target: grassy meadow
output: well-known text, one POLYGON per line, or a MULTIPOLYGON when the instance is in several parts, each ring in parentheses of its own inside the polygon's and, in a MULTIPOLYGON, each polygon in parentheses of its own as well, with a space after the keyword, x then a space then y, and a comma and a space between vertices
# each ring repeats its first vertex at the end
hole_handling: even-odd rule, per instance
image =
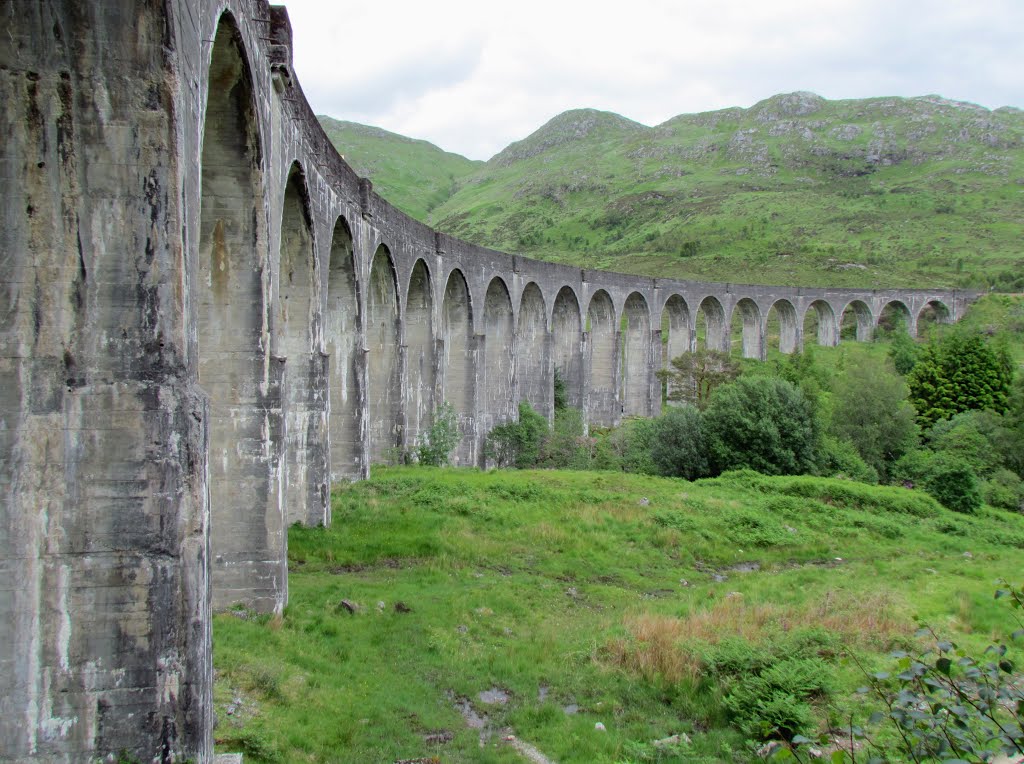
POLYGON ((1010 630, 1007 607, 992 597, 1000 579, 1015 579, 1024 565, 1024 515, 986 508, 972 517, 949 512, 922 492, 813 477, 767 477, 746 471, 695 482, 611 472, 504 471, 396 467, 377 468, 369 481, 334 487, 332 528, 292 528, 289 535, 290 601, 282 617, 258 616, 240 609, 214 617, 218 751, 244 751, 247 762, 741 762, 757 760, 758 718, 744 705, 747 677, 787 667, 810 688, 799 699, 815 731, 841 730, 872 711, 870 700, 855 693, 866 671, 889 667, 891 649, 918 650, 918 620, 976 654, 1010 630))

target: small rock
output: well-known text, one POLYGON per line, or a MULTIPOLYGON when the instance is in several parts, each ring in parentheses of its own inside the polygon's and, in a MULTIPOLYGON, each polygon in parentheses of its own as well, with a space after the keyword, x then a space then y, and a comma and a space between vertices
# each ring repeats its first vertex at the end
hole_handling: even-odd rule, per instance
POLYGON ((785 530, 789 533, 792 534, 796 534, 798 531, 794 527, 790 526, 786 525, 788 526, 784 526, 785 530))
POLYGON ((394 606, 394 610, 399 613, 408 613, 413 611, 408 605, 401 601, 397 601, 394 606))
POLYGON ((595 731, 606 732, 606 728, 604 724, 600 722, 596 722, 594 726, 595 731))
POLYGON ((504 740, 508 742, 514 741, 516 739, 515 736, 510 734, 511 735, 508 735, 504 736, 504 740))
POLYGON ((838 562, 842 562, 844 558, 840 557, 836 557, 835 556, 834 561, 838 562))
POLYGON ((682 586, 686 587, 690 586, 690 583, 685 579, 680 579, 679 582, 682 586))
POLYGON ((638 501, 639 506, 647 506, 651 503, 647 497, 643 497, 638 501))
POLYGON ((569 704, 563 707, 563 712, 568 716, 575 715, 579 712, 580 708, 577 704, 573 703, 574 704, 569 704))
POLYGON ((386 608, 386 604, 382 601, 378 601, 377 606, 378 610, 382 611, 386 608))
POLYGON ((352 614, 355 614, 359 608, 358 604, 353 602, 346 599, 344 599, 340 602, 340 606, 352 614))
POLYGON ((461 624, 456 627, 456 631, 462 634, 464 634, 468 632, 468 628, 465 624, 461 624))
POLYGON ((757 750, 758 757, 764 759, 769 759, 779 750, 784 746, 780 741, 770 741, 759 748, 757 750))
POLYGON ((574 599, 578 599, 580 595, 578 589, 575 587, 569 587, 566 591, 566 595, 574 599))
POLYGON ((807 748, 807 753, 810 758, 817 759, 823 758, 824 754, 822 750, 814 747, 807 748))
POLYGON ((716 582, 720 582, 718 583, 724 582, 728 580, 728 576, 720 573, 712 573, 712 579, 716 582))
POLYGON ((963 557, 967 559, 971 559, 973 558, 973 554, 968 551, 963 552, 963 557))
POLYGON ((653 746, 660 748, 669 746, 673 746, 681 744, 687 745, 691 744, 691 740, 686 733, 679 733, 659 740, 653 741, 653 746))
POLYGON ((924 571, 933 574, 938 574, 938 570, 931 568, 925 568, 924 571))
POLYGON ((726 594, 726 599, 740 599, 744 596, 740 591, 731 591, 726 594))

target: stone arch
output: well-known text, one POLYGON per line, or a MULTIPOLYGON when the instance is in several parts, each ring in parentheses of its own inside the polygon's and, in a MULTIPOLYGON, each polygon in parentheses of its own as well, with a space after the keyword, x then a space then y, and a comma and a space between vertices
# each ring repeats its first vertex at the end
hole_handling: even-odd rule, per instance
POLYGON ((804 312, 802 324, 802 335, 806 342, 808 337, 814 336, 816 341, 817 345, 827 347, 838 345, 838 329, 835 312, 832 307, 827 301, 820 299, 812 302, 804 312))
POLYGON ((944 324, 952 322, 951 312, 946 304, 939 299, 931 299, 924 304, 918 312, 916 319, 917 334, 928 331, 932 327, 938 324, 944 324))
POLYGON ((720 301, 714 295, 708 295, 700 302, 697 312, 694 318, 696 339, 695 343, 704 348, 729 352, 729 337, 725 311, 720 301))
POLYGON ((621 384, 622 414, 629 415, 648 416, 652 414, 650 397, 651 353, 651 324, 650 311, 646 300, 639 292, 633 292, 627 298, 624 305, 622 321, 621 384))
POLYGON ((298 522, 313 526, 327 523, 327 497, 319 482, 326 476, 318 474, 317 456, 326 456, 326 411, 323 406, 323 377, 313 355, 314 322, 317 311, 314 239, 305 180, 301 167, 295 162, 288 173, 282 207, 277 306, 275 325, 275 356, 285 359, 282 389, 285 418, 284 483, 285 520, 288 525, 298 522))
POLYGON ((608 293, 603 290, 597 290, 592 297, 588 306, 586 330, 589 348, 587 411, 587 419, 589 423, 601 426, 613 426, 618 419, 618 373, 616 339, 617 330, 614 305, 608 293))
POLYGON ((737 315, 741 320, 739 330, 739 348, 742 358, 764 359, 764 340, 761 313, 757 304, 751 298, 740 298, 734 306, 730 323, 730 355, 734 352, 732 340, 733 328, 737 315))
POLYGON ((483 317, 484 339, 483 368, 483 404, 479 412, 480 419, 481 453, 483 440, 492 427, 517 417, 517 408, 513 396, 514 325, 512 304, 509 291, 503 279, 495 276, 490 282, 486 291, 483 317))
POLYGON ((552 386, 552 376, 548 346, 547 311, 543 295, 537 284, 531 281, 524 289, 521 298, 518 320, 516 346, 516 373, 519 389, 519 398, 526 401, 537 411, 546 416, 553 415, 552 386))
POLYGON ((840 339, 853 340, 864 342, 870 341, 872 337, 874 320, 870 307, 861 300, 852 300, 844 306, 840 320, 840 339))
POLYGON ((575 292, 570 286, 563 286, 556 295, 552 315, 553 367, 564 382, 566 393, 566 402, 569 407, 583 409, 583 372, 582 329, 579 303, 575 292))
POLYGON ((213 607, 220 609, 239 601, 260 611, 281 610, 287 598, 284 523, 277 477, 280 444, 267 441, 280 436, 282 424, 274 410, 278 408, 278 364, 268 365, 269 335, 268 321, 269 249, 264 188, 263 153, 248 59, 234 17, 225 12, 218 23, 212 50, 202 142, 200 224, 195 302, 197 306, 198 381, 209 397, 208 440, 208 480, 213 607))
POLYGON ((766 316, 766 345, 776 345, 779 351, 784 354, 791 354, 798 351, 801 345, 800 326, 798 322, 796 309, 788 299, 779 299, 773 303, 766 316))
POLYGON ((473 315, 471 297, 465 277, 460 270, 454 269, 448 276, 442 304, 442 324, 443 358, 440 366, 442 381, 442 400, 452 405, 456 413, 462 438, 454 456, 455 463, 465 465, 474 464, 476 451, 474 438, 476 387, 475 362, 475 343, 473 335, 473 315))
POLYGON ((359 345, 360 324, 358 290, 351 230, 343 217, 339 217, 333 230, 328 269, 325 332, 328 371, 329 425, 331 460, 331 480, 356 479, 363 474, 360 406, 361 372, 359 345))
POLYGON ((668 298, 662 312, 661 326, 665 348, 665 355, 664 359, 666 363, 673 358, 692 350, 691 319, 689 308, 684 298, 679 295, 675 294, 668 298))
POLYGON ((433 290, 429 269, 424 259, 419 259, 412 269, 406 294, 405 331, 407 382, 405 387, 406 439, 408 446, 415 446, 418 437, 430 426, 433 416, 436 367, 435 339, 433 329, 433 290))
POLYGON ((916 321, 907 304, 901 300, 897 299, 885 302, 876 318, 876 328, 881 332, 892 332, 897 330, 901 323, 912 337, 916 335, 916 321))
POLYGON ((378 248, 372 260, 367 285, 367 315, 368 417, 369 452, 371 461, 380 461, 390 457, 391 453, 402 444, 402 403, 401 372, 399 359, 400 321, 396 273, 389 250, 383 243, 378 248))

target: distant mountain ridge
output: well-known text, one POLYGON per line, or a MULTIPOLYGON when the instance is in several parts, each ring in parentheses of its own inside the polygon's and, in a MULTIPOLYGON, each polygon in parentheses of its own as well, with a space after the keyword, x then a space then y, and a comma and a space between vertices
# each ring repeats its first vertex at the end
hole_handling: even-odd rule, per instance
POLYGON ((543 259, 657 276, 809 285, 990 287, 1024 291, 1024 110, 1008 107, 993 110, 932 95, 913 98, 891 97, 829 101, 811 92, 774 95, 750 107, 680 115, 652 128, 609 112, 578 108, 559 115, 483 163, 443 152, 433 145, 338 121, 330 135, 356 169, 370 176, 385 197, 420 220, 470 241, 543 259))

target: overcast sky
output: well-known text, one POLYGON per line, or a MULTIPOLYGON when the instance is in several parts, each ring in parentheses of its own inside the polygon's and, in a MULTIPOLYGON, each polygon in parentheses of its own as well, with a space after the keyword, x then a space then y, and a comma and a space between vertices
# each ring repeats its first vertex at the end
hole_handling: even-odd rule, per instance
POLYGON ((609 110, 651 126, 678 114, 751 104, 776 93, 808 89, 829 99, 936 94, 993 108, 1004 105, 1024 107, 1024 0, 632 0, 616 3, 545 0, 422 0, 414 2, 379 0, 284 0, 294 29, 294 67, 314 111, 420 138, 475 159, 485 159, 566 109, 588 107, 609 110))

